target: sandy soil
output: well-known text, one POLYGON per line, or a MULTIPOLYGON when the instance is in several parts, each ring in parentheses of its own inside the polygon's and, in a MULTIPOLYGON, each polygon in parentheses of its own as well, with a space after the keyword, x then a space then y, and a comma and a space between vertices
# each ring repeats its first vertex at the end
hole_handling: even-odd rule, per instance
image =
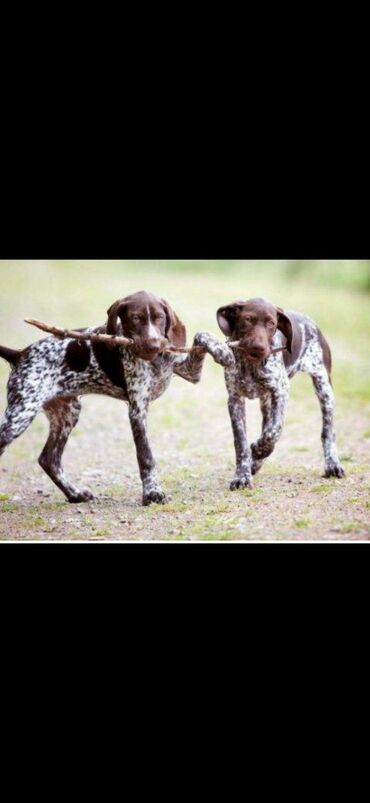
MULTIPOLYGON (((149 420, 151 442, 163 488, 168 496, 168 505, 141 507, 141 487, 126 406, 114 400, 98 396, 85 398, 79 424, 71 437, 65 453, 64 467, 76 484, 89 487, 96 495, 96 501, 86 504, 70 505, 37 464, 37 458, 47 437, 47 421, 41 414, 25 434, 7 450, 0 462, 0 540, 91 541, 178 540, 191 541, 214 540, 301 540, 370 541, 370 474, 369 451, 370 442, 369 411, 359 406, 349 410, 341 400, 337 407, 338 448, 348 476, 344 480, 324 479, 320 437, 320 412, 308 377, 296 377, 283 434, 275 451, 255 479, 253 491, 229 491, 228 486, 233 474, 234 459, 232 437, 227 412, 222 373, 208 358, 202 383, 194 387, 176 377, 166 394, 152 405, 149 420)), ((247 402, 250 439, 254 439, 261 427, 258 402, 247 402)))

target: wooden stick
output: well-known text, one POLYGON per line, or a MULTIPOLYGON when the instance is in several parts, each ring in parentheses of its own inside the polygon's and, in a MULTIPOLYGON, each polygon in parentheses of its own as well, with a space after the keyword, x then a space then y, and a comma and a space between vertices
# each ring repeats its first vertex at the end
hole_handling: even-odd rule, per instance
MULTIPOLYGON (((25 318, 25 322, 59 338, 68 338, 96 342, 104 342, 113 346, 134 346, 134 340, 126 337, 107 334, 96 334, 85 332, 79 332, 75 330, 61 329, 44 323, 35 319, 25 318)), ((163 352, 176 353, 186 353, 193 352, 197 350, 202 350, 202 346, 184 347, 176 347, 169 344, 163 348, 163 352)), ((232 348, 239 348, 241 341, 232 341, 225 344, 232 348)), ((270 353, 275 353, 281 351, 286 350, 286 347, 279 347, 281 348, 272 349, 270 353)))
MULTIPOLYGON (((241 341, 231 341, 226 344, 231 348, 239 348, 241 343, 241 341)), ((278 347, 280 348, 271 349, 270 354, 277 353, 275 352, 283 351, 287 349, 287 347, 278 347)))
MULTIPOLYGON (((134 341, 130 338, 106 334, 96 334, 85 332, 79 332, 74 330, 62 329, 49 325, 35 319, 27 318, 25 322, 55 336, 61 338, 68 338, 96 342, 104 342, 113 346, 134 346, 134 341)), ((173 353, 189 353, 198 347, 189 348, 187 347, 176 347, 169 344, 164 347, 163 351, 173 353)))
POLYGON ((57 337, 64 338, 69 338, 83 340, 89 340, 93 342, 103 342, 110 343, 113 345, 120 345, 131 346, 135 343, 133 340, 125 337, 106 334, 96 334, 85 332, 78 332, 74 330, 62 329, 52 326, 50 326, 38 320, 27 318, 25 322, 34 326, 57 337))

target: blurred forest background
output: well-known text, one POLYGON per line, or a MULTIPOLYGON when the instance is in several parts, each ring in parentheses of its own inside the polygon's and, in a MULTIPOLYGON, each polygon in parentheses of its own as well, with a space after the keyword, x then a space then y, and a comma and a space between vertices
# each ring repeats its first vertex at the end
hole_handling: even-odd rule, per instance
MULTIPOLYGON (((216 308, 236 299, 263 296, 279 306, 304 312, 316 321, 328 339, 332 349, 338 447, 351 482, 321 481, 322 468, 320 411, 308 375, 294 378, 285 428, 277 448, 256 479, 254 497, 226 491, 233 472, 234 456, 222 370, 207 357, 202 382, 194 387, 176 377, 164 395, 151 406, 149 418, 150 436, 164 490, 171 494, 170 508, 142 510, 139 506, 141 492, 136 458, 126 411, 117 401, 103 397, 85 397, 79 426, 74 430, 66 451, 65 466, 78 483, 82 479, 103 500, 90 513, 86 506, 78 517, 36 463, 47 434, 46 420, 40 415, 25 434, 0 459, 0 536, 13 531, 25 538, 162 538, 166 539, 315 537, 318 509, 323 515, 323 537, 367 537, 367 502, 370 478, 367 454, 370 443, 370 260, 167 261, 49 261, 0 261, 0 344, 21 348, 42 337, 42 333, 24 323, 24 317, 33 317, 61 327, 81 327, 105 323, 107 309, 114 300, 144 288, 166 298, 186 325, 189 345, 196 331, 210 331, 224 339, 216 323, 216 308), (275 508, 282 512, 276 522, 259 490, 274 485, 275 508), (287 509, 285 480, 288 476, 300 476, 304 486, 296 488, 287 509), (112 507, 112 498, 121 511, 121 526, 117 526, 117 509, 112 507), (315 494, 310 487, 323 487, 315 494)), ((247 405, 250 439, 257 436, 260 426, 258 402, 247 405)), ((8 366, 0 360, 0 415, 5 409, 8 366)))

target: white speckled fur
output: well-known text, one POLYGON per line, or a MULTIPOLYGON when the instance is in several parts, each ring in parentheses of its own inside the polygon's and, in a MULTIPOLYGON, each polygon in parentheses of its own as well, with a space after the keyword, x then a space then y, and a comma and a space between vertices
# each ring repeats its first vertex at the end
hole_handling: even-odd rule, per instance
MULTIPOLYGON (((128 403, 129 417, 138 454, 139 466, 143 484, 143 504, 165 501, 165 496, 159 485, 155 469, 155 462, 150 449, 146 428, 146 419, 149 403, 161 396, 168 386, 174 373, 193 383, 200 380, 206 349, 179 355, 166 353, 160 354, 151 362, 136 357, 130 348, 118 347, 122 363, 126 389, 114 384, 99 364, 91 347, 88 366, 83 370, 70 370, 66 360, 66 351, 72 340, 49 337, 33 344, 24 351, 18 365, 12 366, 8 384, 8 405, 0 426, 0 456, 9 444, 23 433, 40 410, 45 411, 50 423, 50 431, 48 440, 39 459, 40 464, 71 502, 79 502, 94 498, 89 491, 72 486, 66 477, 61 466, 62 453, 70 433, 77 423, 81 407, 79 397, 91 393, 105 394, 128 403)), ((227 363, 229 348, 221 346, 220 355, 225 354, 227 363)), ((85 331, 102 331, 98 326, 85 331)))
MULTIPOLYGON (((285 411, 289 396, 290 379, 299 371, 306 372, 311 375, 321 408, 323 421, 322 439, 325 462, 325 476, 344 477, 344 471, 339 461, 335 443, 335 433, 333 423, 334 397, 328 373, 324 362, 318 327, 309 317, 294 313, 299 321, 299 326, 302 336, 302 343, 295 362, 286 369, 282 352, 271 354, 265 362, 258 365, 250 365, 237 349, 234 353, 234 359, 225 369, 225 381, 228 394, 228 407, 232 426, 236 456, 236 472, 229 488, 252 487, 252 477, 261 467, 264 461, 271 453, 282 432, 285 411), (262 415, 262 430, 260 438, 249 447, 247 436, 245 409, 245 398, 252 399, 259 397, 262 415)), ((278 348, 284 345, 285 339, 282 333, 278 330, 272 339, 271 348, 278 348)))

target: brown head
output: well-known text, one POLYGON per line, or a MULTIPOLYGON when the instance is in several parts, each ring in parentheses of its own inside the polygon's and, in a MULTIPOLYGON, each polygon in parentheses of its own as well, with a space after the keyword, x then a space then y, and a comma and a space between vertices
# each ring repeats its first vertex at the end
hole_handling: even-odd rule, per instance
POLYGON ((134 353, 143 360, 153 361, 168 343, 177 347, 183 347, 186 343, 186 329, 172 308, 165 300, 145 291, 141 291, 114 302, 108 310, 107 334, 117 335, 121 326, 123 335, 134 340, 134 353))
POLYGON ((245 301, 237 301, 222 307, 217 312, 218 323, 223 333, 234 340, 240 341, 239 350, 250 364, 258 364, 267 359, 271 352, 271 342, 278 328, 286 337, 286 348, 291 354, 294 334, 292 320, 282 309, 261 298, 256 298, 245 301))

